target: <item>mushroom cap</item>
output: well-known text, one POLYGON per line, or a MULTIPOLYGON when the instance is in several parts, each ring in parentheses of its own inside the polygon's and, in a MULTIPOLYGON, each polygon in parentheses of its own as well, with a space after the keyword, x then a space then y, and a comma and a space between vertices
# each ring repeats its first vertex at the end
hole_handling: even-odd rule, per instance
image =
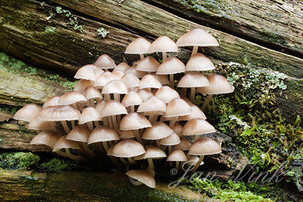
POLYGON ((185 68, 187 72, 188 71, 205 71, 214 70, 215 68, 215 67, 211 60, 202 54, 201 53, 197 53, 192 56, 191 57, 187 63, 185 68))
POLYGON ((183 99, 179 98, 175 98, 168 103, 166 112, 164 116, 167 117, 174 117, 188 115, 190 112, 190 107, 183 99))
POLYGON ((173 129, 173 130, 179 137, 184 136, 182 134, 182 130, 183 128, 181 124, 177 123, 175 123, 172 129, 173 129))
POLYGON ((134 88, 139 86, 140 80, 135 75, 126 73, 120 80, 122 82, 128 87, 126 88, 134 88))
POLYGON ((158 98, 166 103, 168 103, 172 100, 176 98, 180 98, 180 96, 177 91, 176 91, 170 87, 168 86, 163 86, 159 89, 158 89, 155 95, 158 98))
POLYGON ((107 103, 107 101, 103 100, 99 102, 98 102, 95 108, 96 108, 97 111, 101 114, 104 108, 107 103))
POLYGON ((86 88, 83 94, 84 94, 85 98, 88 100, 96 98, 98 98, 102 99, 102 96, 99 90, 91 86, 87 88, 86 88))
POLYGON ((80 93, 81 92, 72 91, 70 92, 68 92, 60 96, 58 103, 58 104, 63 105, 70 105, 76 103, 86 103, 87 100, 86 100, 85 96, 80 93))
POLYGON ((234 88, 228 81, 224 76, 218 74, 214 74, 207 77, 210 83, 210 85, 205 87, 198 88, 198 90, 197 91, 203 94, 221 94, 232 93, 234 90, 234 88))
POLYGON ((55 106, 60 105, 58 102, 60 98, 60 96, 58 95, 54 95, 56 96, 53 96, 47 99, 43 105, 42 108, 45 108, 49 106, 55 106))
POLYGON ((111 73, 118 79, 121 79, 124 75, 125 73, 119 70, 116 70, 111 73))
POLYGON ((149 49, 150 54, 151 53, 156 52, 178 52, 178 48, 174 41, 169 38, 170 37, 164 36, 160 36, 152 43, 149 49))
POLYGON ((17 120, 25 121, 29 122, 36 118, 36 116, 40 113, 41 109, 38 105, 34 104, 27 104, 20 109, 14 114, 13 118, 17 120))
POLYGON ((150 56, 148 56, 146 57, 139 62, 136 68, 137 70, 145 72, 156 72, 158 67, 160 66, 160 63, 152 57, 150 56))
POLYGON ((172 153, 168 156, 167 161, 175 161, 182 162, 187 161, 187 158, 185 154, 182 150, 178 149, 180 150, 176 150, 172 151, 172 153))
POLYGON ((168 85, 169 83, 169 81, 167 75, 161 75, 155 74, 156 78, 159 80, 162 85, 168 85))
POLYGON ((175 57, 170 57, 166 59, 165 60, 158 68, 156 74, 162 75, 175 74, 185 72, 185 66, 180 60, 175 57))
POLYGON ((88 139, 90 135, 90 130, 84 125, 80 126, 77 126, 72 129, 68 134, 66 137, 67 140, 71 140, 77 142, 82 142, 87 143, 88 141, 88 139))
POLYGON ((198 72, 188 72, 182 77, 178 84, 178 87, 185 88, 200 87, 209 86, 210 84, 207 78, 202 74, 198 72))
POLYGON ((190 106, 191 110, 189 115, 183 116, 178 117, 178 121, 185 121, 193 119, 201 119, 206 120, 206 116, 205 115, 201 109, 195 105, 191 105, 193 106, 190 106))
POLYGON ((104 55, 99 56, 95 63, 96 66, 102 69, 113 69, 117 66, 116 65, 114 61, 111 57, 106 54, 102 54, 104 55))
POLYGON ((149 140, 157 140, 165 138, 169 136, 174 133, 173 131, 169 126, 162 122, 156 122, 152 124, 152 127, 146 129, 143 134, 142 137, 142 139, 149 140))
POLYGON ((127 94, 128 91, 126 85, 122 82, 118 80, 113 80, 109 82, 103 87, 102 94, 112 94, 110 93, 119 94, 127 94))
POLYGON ((199 46, 203 47, 212 46, 219 46, 219 45, 216 39, 212 35, 205 31, 199 28, 195 28, 197 29, 194 29, 181 36, 177 41, 177 45, 180 47, 185 46, 199 46))
POLYGON ((151 171, 147 170, 130 170, 126 172, 126 174, 127 176, 140 182, 141 182, 147 186, 151 188, 155 188, 156 186, 156 182, 151 171))
POLYGON ((206 155, 210 155, 217 154, 222 152, 221 149, 220 145, 215 141, 210 138, 206 137, 202 137, 200 138, 194 142, 190 148, 188 153, 191 155, 197 155, 195 156, 206 155))
POLYGON ((89 80, 86 80, 82 79, 78 81, 74 89, 74 91, 82 93, 86 88, 93 85, 93 82, 89 80))
POLYGON ((149 41, 142 37, 138 37, 128 45, 125 51, 126 54, 144 54, 149 53, 149 49, 151 45, 151 43, 149 41))
POLYGON ((215 128, 210 124, 206 121, 202 119, 191 119, 193 120, 189 120, 184 126, 182 132, 183 135, 186 136, 197 135, 211 133, 216 132, 215 128))
POLYGON ((157 88, 157 89, 162 87, 162 85, 154 75, 146 74, 148 75, 143 76, 139 84, 139 88, 141 89, 148 88, 157 88))
POLYGON ((126 107, 130 106, 139 105, 142 103, 142 100, 140 96, 137 92, 133 91, 129 91, 128 94, 125 95, 122 101, 122 104, 126 107))
POLYGON ((118 65, 117 65, 113 71, 113 72, 118 70, 124 73, 128 70, 127 69, 131 68, 130 67, 127 63, 123 62, 122 62, 118 65))
POLYGON ((140 114, 136 113, 130 113, 123 117, 120 123, 120 130, 134 130, 151 127, 152 126, 150 122, 146 119, 146 117, 140 114))
POLYGON ((149 116, 151 112, 153 115, 158 114, 163 114, 166 110, 166 104, 161 100, 155 96, 152 96, 147 99, 147 100, 140 104, 140 105, 137 110, 137 112, 149 112, 149 116))
POLYGON ((145 153, 145 149, 144 149, 143 145, 136 141, 132 139, 124 139, 116 144, 113 149, 113 156, 121 158, 128 158, 137 156, 141 155, 145 153))
POLYGON ((175 133, 172 134, 165 138, 160 140, 159 144, 162 145, 168 146, 177 145, 181 143, 180 137, 175 133))
POLYGON ((173 149, 176 150, 180 149, 184 151, 188 151, 191 145, 191 144, 187 139, 183 138, 181 138, 181 140, 180 144, 173 146, 173 149))
MULTIPOLYGON (((194 166, 199 160, 199 157, 195 156, 191 156, 190 159, 185 163, 190 166, 194 166)), ((204 163, 203 160, 200 164, 201 165, 205 164, 204 163)))
POLYGON ((135 138, 136 137, 133 130, 128 130, 130 131, 121 131, 120 136, 121 139, 128 139, 135 138))
POLYGON ((120 139, 118 133, 114 130, 106 126, 98 126, 93 130, 88 139, 88 144, 96 143, 99 142, 116 141, 120 139))
POLYGON ((93 86, 99 88, 103 88, 106 84, 110 82, 111 81, 116 80, 119 78, 115 75, 114 75, 110 72, 105 72, 101 74, 95 81, 93 86))
POLYGON ((39 115, 37 115, 36 118, 35 118, 30 122, 29 123, 27 127, 28 129, 33 130, 42 130, 55 129, 55 123, 50 121, 42 121, 39 117, 39 115))
POLYGON ((101 113, 101 117, 114 116, 116 115, 127 114, 127 111, 124 105, 123 105, 119 102, 114 100, 110 100, 110 102, 109 100, 103 109, 101 113))
POLYGON ((140 71, 136 69, 137 65, 140 61, 140 60, 136 62, 124 73, 128 74, 132 74, 138 78, 142 78, 146 73, 147 72, 140 71))
POLYGON ((39 133, 39 134, 34 137, 30 143, 30 144, 37 145, 46 145, 52 148, 53 148, 55 144, 61 136, 61 135, 56 132, 57 131, 50 130, 46 130, 39 133))
POLYGON ((150 159, 158 159, 165 158, 166 156, 165 152, 159 148, 154 146, 147 145, 145 148, 146 152, 142 155, 135 157, 135 160, 150 159))
POLYGON ((92 107, 87 107, 86 109, 85 107, 81 114, 79 120, 79 124, 82 124, 87 123, 93 121, 97 121, 101 120, 101 115, 97 110, 96 108, 92 107))
POLYGON ((82 79, 91 80, 93 81, 97 79, 104 71, 98 67, 94 65, 90 64, 88 65, 82 66, 76 73, 74 77, 74 78, 78 79, 82 79))
POLYGON ((42 110, 38 116, 41 120, 42 121, 55 121, 74 120, 78 120, 80 117, 80 111, 72 107, 65 105, 61 105, 57 106, 50 106, 43 109, 42 110))
POLYGON ((140 89, 139 91, 138 89, 138 94, 139 94, 142 100, 142 101, 146 101, 149 97, 153 96, 153 93, 148 89, 140 89))
POLYGON ((62 137, 58 139, 53 148, 53 152, 60 151, 58 150, 65 149, 80 149, 79 145, 76 142, 69 140, 66 139, 66 136, 62 136, 62 137))

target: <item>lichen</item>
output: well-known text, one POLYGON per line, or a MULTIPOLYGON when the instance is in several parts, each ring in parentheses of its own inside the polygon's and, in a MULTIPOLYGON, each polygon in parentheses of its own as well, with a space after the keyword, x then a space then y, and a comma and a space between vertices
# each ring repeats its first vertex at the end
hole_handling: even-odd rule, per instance
POLYGON ((109 32, 110 31, 108 31, 104 28, 98 28, 97 31, 97 35, 101 38, 105 38, 109 32))
POLYGON ((56 27, 48 26, 46 26, 45 29, 44 33, 49 34, 54 34, 56 31, 56 27))

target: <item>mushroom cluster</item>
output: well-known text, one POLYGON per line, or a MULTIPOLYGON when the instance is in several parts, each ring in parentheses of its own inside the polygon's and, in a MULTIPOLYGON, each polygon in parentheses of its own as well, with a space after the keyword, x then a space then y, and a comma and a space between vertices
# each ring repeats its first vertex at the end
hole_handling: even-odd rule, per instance
POLYGON ((202 54, 197 52, 199 47, 218 46, 218 42, 213 36, 201 29, 195 29, 178 38, 177 44, 167 36, 161 36, 152 43, 141 37, 137 38, 127 46, 125 54, 140 54, 140 59, 131 66, 124 62, 116 65, 114 60, 105 54, 101 55, 94 64, 85 65, 77 71, 74 78, 79 79, 74 91, 58 96, 54 96, 48 99, 41 108, 34 104, 28 104, 15 113, 14 119, 29 122, 28 128, 39 132, 30 143, 34 145, 46 145, 52 148, 53 152, 64 157, 79 161, 97 161, 103 158, 109 158, 115 166, 127 170, 126 174, 134 185, 144 184, 152 188, 156 186, 154 168, 160 163, 166 160, 169 166, 174 167, 180 171, 180 167, 186 164, 190 166, 195 170, 201 165, 205 155, 213 155, 221 152, 221 146, 215 141, 202 135, 216 132, 215 128, 206 121, 206 116, 200 108, 193 104, 196 93, 209 95, 201 109, 205 109, 213 94, 231 93, 234 89, 223 76, 215 74, 206 77, 200 72, 213 70, 215 68, 211 60, 202 54), (192 54, 186 65, 175 57, 167 57, 167 52, 178 52, 179 48, 185 46, 193 46, 192 54), (163 59, 162 65, 153 57, 144 55, 150 54, 161 51, 163 59), (173 89, 174 74, 184 74, 177 85, 177 89, 173 89))

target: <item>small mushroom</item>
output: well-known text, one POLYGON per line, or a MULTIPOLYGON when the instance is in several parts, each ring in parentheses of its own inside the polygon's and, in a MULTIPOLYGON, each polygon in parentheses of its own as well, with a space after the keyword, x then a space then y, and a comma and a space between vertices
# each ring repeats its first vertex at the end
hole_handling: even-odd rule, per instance
POLYGON ((129 178, 132 184, 137 186, 142 184, 142 183, 151 188, 155 188, 156 186, 156 182, 153 176, 154 174, 151 170, 147 169, 148 170, 129 170, 126 174, 129 178))
POLYGON ((93 82, 90 80, 89 80, 82 79, 78 81, 74 89, 74 91, 82 93, 86 88, 93 85, 93 82))
POLYGON ((28 104, 26 105, 20 109, 15 113, 13 118, 17 120, 23 121, 30 122, 37 117, 41 110, 39 106, 35 104, 28 104))
POLYGON ((135 112, 135 106, 137 106, 141 104, 142 102, 142 100, 140 96, 137 92, 133 91, 129 91, 128 94, 125 95, 122 101, 122 104, 126 107, 128 108, 128 112, 135 112))
POLYGON ((93 123, 94 121, 96 126, 100 125, 99 124, 98 121, 101 120, 101 115, 96 108, 92 107, 86 107, 82 112, 79 119, 79 124, 87 124, 88 127, 91 132, 93 129, 93 123))
POLYGON ((152 43, 149 49, 149 52, 153 53, 154 52, 162 52, 162 57, 164 62, 165 61, 167 57, 166 53, 169 52, 178 52, 178 48, 176 44, 170 38, 166 36, 160 36, 152 43))
POLYGON ((114 130, 119 131, 120 119, 120 115, 122 115, 127 114, 127 110, 126 110, 125 106, 123 106, 120 102, 113 100, 109 101, 108 101, 104 107, 101 113, 101 118, 102 116, 104 120, 105 117, 109 117, 108 120, 108 121, 110 124, 110 125, 114 130), (112 122, 112 127, 111 125, 112 122))
POLYGON ((165 123, 161 122, 156 122, 152 124, 152 127, 146 129, 143 134, 142 137, 142 139, 147 140, 155 140, 157 144, 158 147, 160 148, 159 140, 163 139, 169 136, 174 133, 172 129, 168 127, 165 123))
POLYGON ((160 65, 160 63, 152 57, 148 56, 141 60, 140 61, 136 67, 137 70, 140 71, 149 73, 156 72, 158 68, 160 65))
POLYGON ((179 116, 184 116, 189 114, 190 112, 190 107, 183 99, 179 98, 175 98, 168 103, 166 112, 164 115, 165 119, 166 118, 172 119, 170 121, 170 127, 172 128, 177 120, 179 116))
POLYGON ((157 71, 156 74, 161 75, 169 75, 170 85, 173 86, 174 82, 174 74, 182 73, 185 72, 185 66, 180 60, 175 57, 169 57, 159 66, 157 71))
POLYGON ((113 72, 116 71, 120 71, 124 73, 131 67, 127 64, 128 63, 122 62, 118 65, 117 65, 113 71, 113 72))
POLYGON ((187 160, 187 158, 185 154, 182 150, 175 150, 171 152, 167 159, 167 161, 169 161, 170 162, 170 166, 172 167, 171 162, 177 162, 176 163, 176 169, 179 173, 180 168, 179 164, 181 163, 179 162, 186 162, 187 160))
POLYGON ((113 69, 117 66, 116 65, 114 61, 111 57, 106 54, 102 54, 104 55, 99 56, 95 63, 96 66, 106 71, 108 71, 109 69, 113 69))
POLYGON ((126 54, 138 54, 140 55, 140 59, 143 59, 145 54, 149 53, 149 49, 151 45, 151 43, 144 38, 142 37, 138 37, 140 38, 137 38, 128 45, 125 51, 126 54))
POLYGON ((78 79, 82 79, 94 81, 101 75, 104 71, 96 66, 91 64, 83 66, 76 72, 74 78, 78 79))
POLYGON ((215 67, 211 60, 202 54, 201 53, 197 53, 193 55, 192 55, 188 62, 187 63, 185 68, 186 70, 186 72, 190 72, 195 71, 195 72, 206 71, 214 70, 215 68, 215 67))
POLYGON ((148 146, 145 147, 146 152, 142 155, 135 157, 135 160, 138 160, 147 159, 149 164, 149 168, 152 170, 154 170, 155 169, 153 161, 153 159, 158 159, 165 158, 166 156, 165 152, 160 149, 160 148, 148 145, 148 146))
POLYGON ((105 94, 105 98, 107 101, 110 100, 110 94, 113 94, 114 98, 115 101, 120 102, 120 95, 123 94, 127 94, 128 91, 126 85, 122 82, 118 80, 113 80, 109 82, 103 87, 102 94, 105 94))
POLYGON ((182 132, 182 135, 185 136, 195 136, 195 140, 199 138, 199 135, 208 134, 208 133, 212 133, 216 132, 215 128, 210 124, 206 121, 202 119, 193 119, 189 121, 184 125, 182 132))

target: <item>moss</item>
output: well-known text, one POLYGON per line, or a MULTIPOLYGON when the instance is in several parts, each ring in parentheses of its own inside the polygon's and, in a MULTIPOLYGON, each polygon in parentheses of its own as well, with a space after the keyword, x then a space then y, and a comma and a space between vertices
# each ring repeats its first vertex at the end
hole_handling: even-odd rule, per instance
POLYGON ((268 41, 275 43, 281 44, 282 45, 289 46, 289 45, 286 39, 284 39, 286 38, 277 33, 268 32, 264 31, 263 31, 259 33, 261 34, 261 35, 265 37, 268 41))
POLYGON ((5 169, 27 169, 36 166, 40 160, 40 157, 30 152, 18 152, 14 153, 4 153, 0 155, 0 168, 5 169))
POLYGON ((68 159, 64 159, 54 158, 47 162, 40 165, 40 166, 43 171, 52 172, 68 171, 73 170, 77 167, 78 167, 78 164, 74 161, 68 159))
POLYGON ((46 26, 45 29, 44 33, 49 34, 54 34, 56 31, 56 27, 48 26, 46 26))

